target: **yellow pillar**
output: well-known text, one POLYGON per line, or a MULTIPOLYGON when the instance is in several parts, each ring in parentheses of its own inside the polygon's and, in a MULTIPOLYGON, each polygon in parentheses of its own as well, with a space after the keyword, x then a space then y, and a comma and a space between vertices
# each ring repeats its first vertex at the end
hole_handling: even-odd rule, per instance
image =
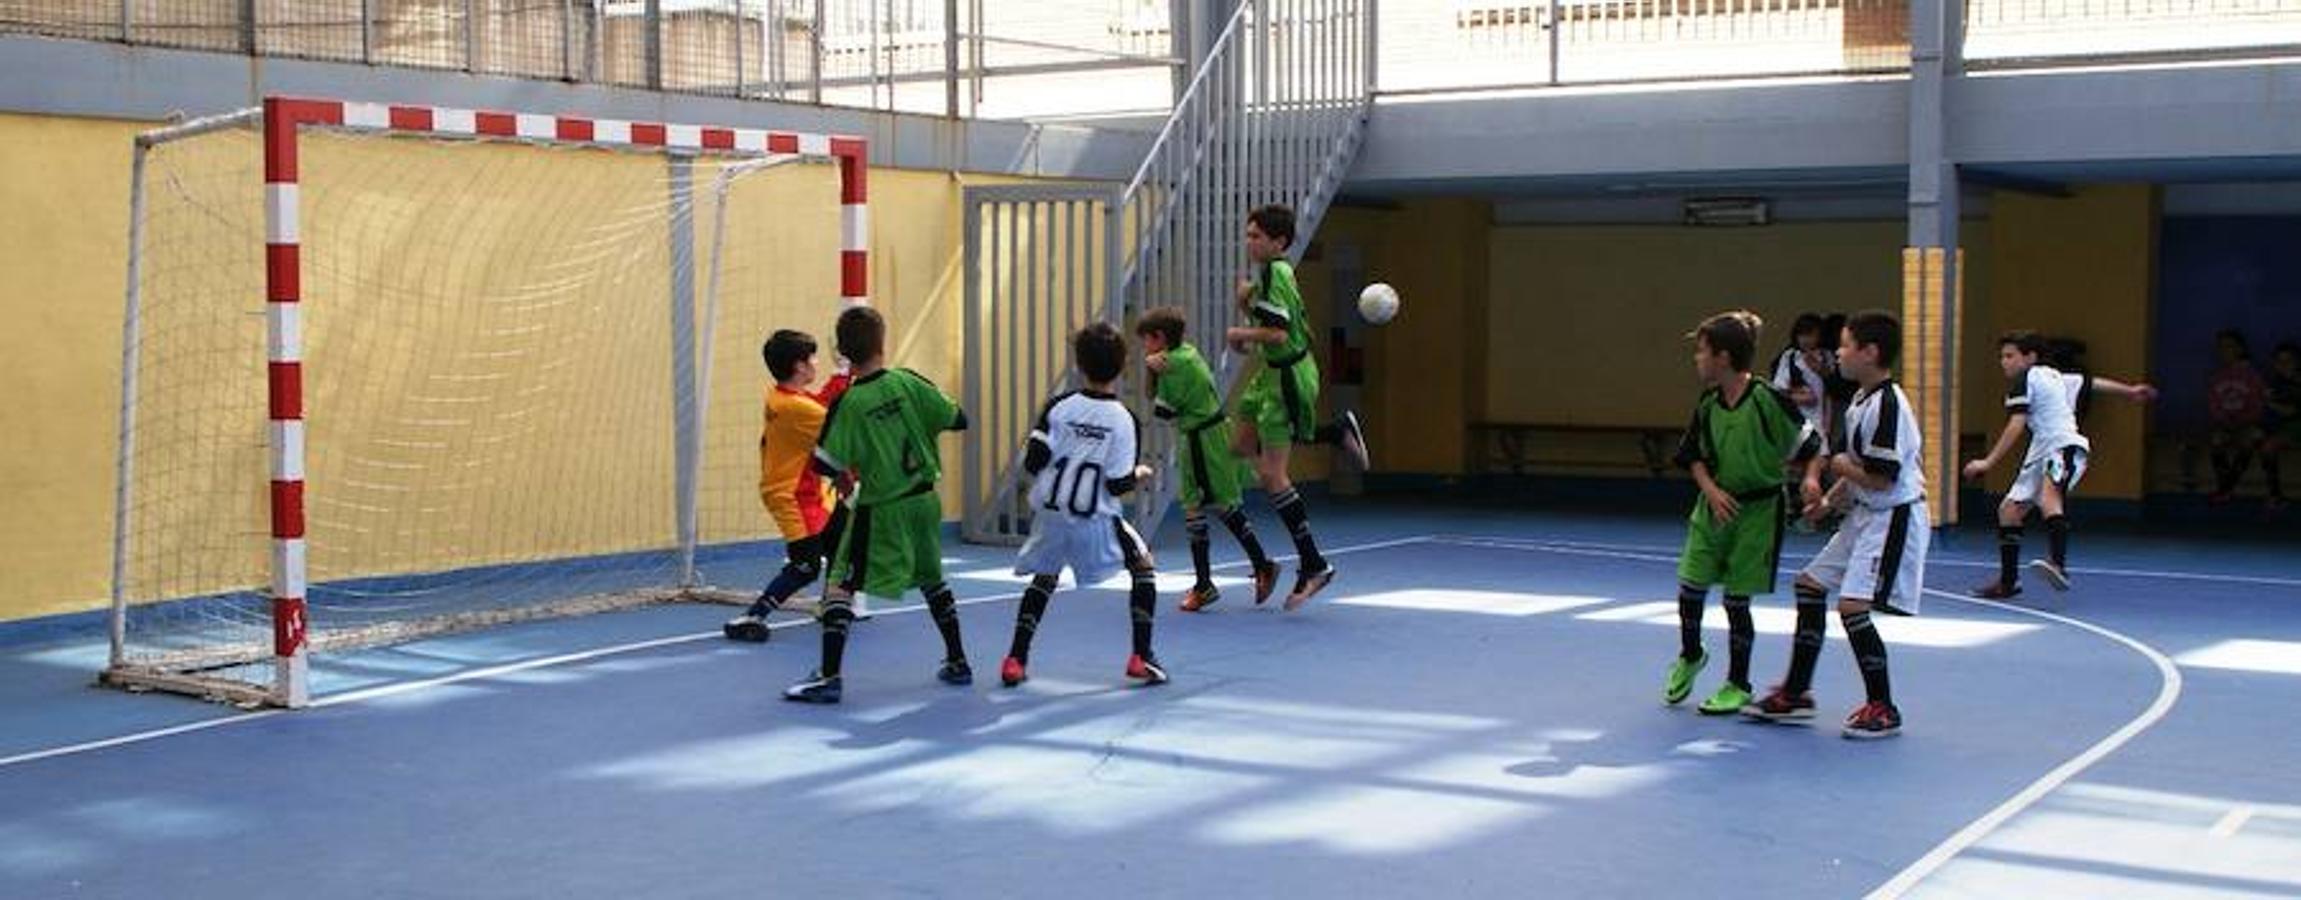
POLYGON ((1904 343, 1895 376, 1908 394, 1920 425, 1930 514, 1938 526, 1954 525, 1958 520, 1958 408, 1960 329, 1963 318, 1963 250, 1952 256, 1939 247, 1905 247, 1902 255, 1903 283, 1901 316, 1904 343))

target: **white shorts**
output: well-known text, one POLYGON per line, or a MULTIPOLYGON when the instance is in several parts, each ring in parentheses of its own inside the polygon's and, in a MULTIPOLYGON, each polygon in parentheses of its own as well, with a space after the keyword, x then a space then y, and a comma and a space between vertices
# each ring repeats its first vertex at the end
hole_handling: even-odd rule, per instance
POLYGON ((1886 509, 1857 506, 1850 511, 1825 547, 1806 566, 1800 575, 1836 592, 1842 597, 1869 601, 1883 612, 1916 615, 1922 602, 1924 563, 1930 541, 1930 515, 1924 500, 1886 509))
POLYGON ((1079 586, 1089 586, 1110 578, 1121 570, 1149 572, 1153 566, 1148 546, 1128 520, 1113 516, 1080 518, 1058 515, 1041 515, 1032 520, 1032 532, 1020 552, 1013 572, 1018 575, 1058 575, 1068 567, 1079 586))
POLYGON ((2056 449, 2043 456, 2026 461, 2015 477, 2005 496, 2005 502, 2025 505, 2034 503, 2045 483, 2054 483, 2065 500, 2087 471, 2087 449, 2073 445, 2056 449))

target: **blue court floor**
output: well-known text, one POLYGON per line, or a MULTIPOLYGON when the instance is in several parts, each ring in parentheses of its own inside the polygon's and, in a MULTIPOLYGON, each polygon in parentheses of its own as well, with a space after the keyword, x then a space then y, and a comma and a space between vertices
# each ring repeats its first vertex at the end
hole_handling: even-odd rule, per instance
MULTIPOLYGON (((87 687, 102 651, 94 634, 0 646, 0 897, 1419 897, 2301 897, 2301 572, 2293 547, 2078 533, 2074 591, 2009 605, 1961 599, 1994 566, 1994 547, 1979 529, 1940 538, 1920 618, 1881 620, 1907 732, 1890 742, 1846 742, 1834 726, 1860 699, 1860 682, 1834 623, 1816 682, 1823 714, 1813 727, 1759 725, 1660 705, 1659 683, 1675 648, 1674 561, 1683 518, 1416 507, 1330 501, 1312 512, 1342 577, 1313 607, 1291 616, 1248 603, 1234 545, 1215 536, 1230 598, 1200 615, 1172 611, 1189 562, 1172 523, 1158 541, 1164 584, 1157 645, 1175 680, 1161 689, 1126 685, 1127 608, 1119 585, 1059 593, 1036 642, 1030 683, 1012 691, 995 685, 1019 589, 1002 548, 946 547, 979 683, 951 689, 932 680, 940 643, 912 597, 855 627, 845 705, 802 708, 776 696, 816 662, 814 626, 794 618, 764 647, 720 640, 721 607, 678 605, 490 631, 328 660, 323 704, 299 713, 262 713, 87 687)), ((1762 689, 1786 664, 1790 615, 1786 593, 1759 601, 1755 679, 1762 689)), ((1723 677, 1724 614, 1709 614, 1714 659, 1696 698, 1723 677)), ((1285 533, 1264 515, 1259 531, 1275 552, 1285 533)), ((1784 557, 1791 566, 1819 544, 1805 536, 1784 557)))

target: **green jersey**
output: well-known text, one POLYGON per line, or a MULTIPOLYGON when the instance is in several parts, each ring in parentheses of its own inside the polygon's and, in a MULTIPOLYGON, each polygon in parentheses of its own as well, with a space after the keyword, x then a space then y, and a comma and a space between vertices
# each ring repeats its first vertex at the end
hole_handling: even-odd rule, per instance
POLYGON ((1222 396, 1217 392, 1211 369, 1201 355, 1190 344, 1180 344, 1166 351, 1166 371, 1155 376, 1154 414, 1161 418, 1173 419, 1178 429, 1188 433, 1219 419, 1223 416, 1222 396))
POLYGON ((1267 262, 1251 313, 1256 323, 1262 327, 1281 328, 1288 332, 1285 341, 1261 345, 1265 362, 1276 365, 1289 364, 1300 359, 1309 352, 1311 345, 1310 332, 1299 287, 1291 263, 1282 258, 1267 262))
POLYGON ((1778 494, 1786 462, 1808 460, 1820 450, 1820 441, 1794 403, 1785 394, 1765 382, 1752 378, 1739 402, 1728 406, 1720 389, 1709 389, 1699 400, 1676 455, 1676 463, 1690 469, 1695 462, 1702 462, 1721 489, 1742 498, 1770 491, 1778 494))
POLYGON ((854 471, 861 482, 853 501, 857 507, 869 507, 932 489, 940 475, 937 441, 941 431, 964 429, 966 418, 958 406, 925 378, 907 369, 885 369, 856 380, 833 404, 823 424, 815 454, 819 466, 836 471, 854 471))

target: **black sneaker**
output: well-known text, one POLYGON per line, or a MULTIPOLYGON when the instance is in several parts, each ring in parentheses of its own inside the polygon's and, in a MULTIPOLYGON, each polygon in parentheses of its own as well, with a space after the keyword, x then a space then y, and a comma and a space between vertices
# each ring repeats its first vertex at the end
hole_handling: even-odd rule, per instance
POLYGON ((1338 423, 1341 432, 1340 447, 1350 458, 1358 470, 1365 471, 1370 467, 1370 449, 1359 421, 1354 412, 1344 410, 1338 423))
POLYGON ((1777 685, 1762 698, 1743 707, 1741 711, 1744 716, 1754 719, 1780 723, 1801 723, 1811 720, 1815 714, 1815 704, 1809 691, 1793 696, 1777 685))
POLYGON ((723 624, 723 635, 729 640, 754 643, 764 643, 769 640, 771 633, 763 616, 752 613, 747 613, 730 620, 723 624))
POLYGON ((936 677, 945 684, 961 686, 973 684, 974 677, 970 666, 964 658, 945 660, 939 668, 936 677))
POLYGON ((1971 596, 1982 599, 2002 600, 2019 596, 2022 592, 2021 586, 2016 582, 2010 582, 2002 580, 1992 580, 1972 590, 1971 596))
POLYGON ((816 704, 835 704, 840 702, 843 691, 841 676, 824 676, 818 671, 812 673, 805 679, 786 689, 782 697, 789 701, 816 704))
POLYGON ((1297 610, 1328 585, 1338 572, 1334 566, 1327 564, 1316 572, 1306 571, 1299 574, 1297 583, 1293 591, 1284 602, 1284 609, 1289 612, 1297 610))

